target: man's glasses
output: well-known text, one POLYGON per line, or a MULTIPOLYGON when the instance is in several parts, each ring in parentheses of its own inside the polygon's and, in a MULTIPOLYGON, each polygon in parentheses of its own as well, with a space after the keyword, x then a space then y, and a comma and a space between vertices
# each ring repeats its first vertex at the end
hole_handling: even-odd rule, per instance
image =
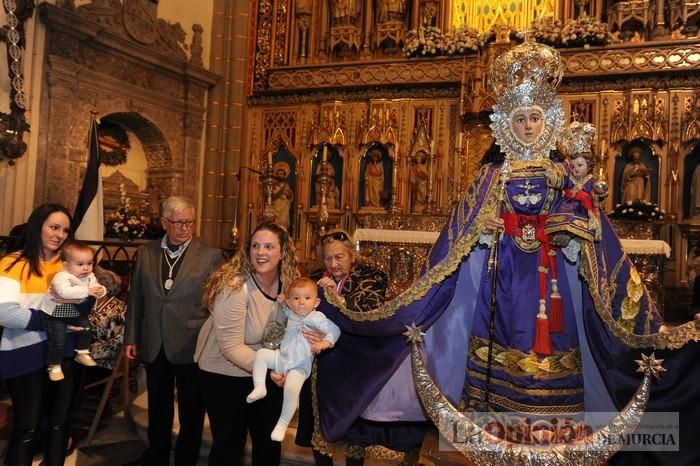
POLYGON ((193 220, 181 221, 180 220, 176 221, 170 219, 166 217, 161 217, 166 220, 175 227, 181 229, 185 228, 188 229, 194 228, 193 227, 195 223, 193 220))
POLYGON ((324 243, 330 240, 345 241, 350 241, 349 237, 345 232, 341 231, 338 231, 334 232, 328 233, 322 236, 321 237, 321 242, 324 243))

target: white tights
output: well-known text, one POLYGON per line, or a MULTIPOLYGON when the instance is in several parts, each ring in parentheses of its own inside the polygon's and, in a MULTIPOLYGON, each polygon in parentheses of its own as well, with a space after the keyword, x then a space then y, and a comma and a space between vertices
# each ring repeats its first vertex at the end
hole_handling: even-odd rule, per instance
MULTIPOLYGON (((276 426, 271 435, 272 440, 282 441, 287 427, 295 412, 298 404, 298 398, 303 384, 306 378, 304 372, 294 369, 286 372, 283 394, 283 403, 281 413, 276 426)), ((254 388, 247 398, 247 402, 251 403, 266 396, 265 379, 267 373, 267 369, 275 370, 276 351, 262 348, 257 351, 253 366, 252 379, 253 377, 254 388)))

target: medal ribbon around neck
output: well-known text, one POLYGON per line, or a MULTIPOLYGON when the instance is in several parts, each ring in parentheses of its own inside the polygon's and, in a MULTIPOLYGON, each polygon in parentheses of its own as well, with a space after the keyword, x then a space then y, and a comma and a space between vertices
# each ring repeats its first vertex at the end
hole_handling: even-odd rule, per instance
POLYGON ((169 269, 168 272, 168 277, 164 283, 164 289, 169 290, 172 288, 173 282, 172 276, 174 267, 183 255, 183 254, 178 255, 176 259, 171 263, 168 257, 168 254, 163 254, 169 269))
POLYGON ((161 243, 161 247, 163 250, 163 257, 165 257, 165 263, 168 264, 168 277, 163 284, 163 288, 170 290, 173 286, 173 270, 175 267, 175 265, 185 253, 185 251, 189 245, 191 240, 184 243, 179 246, 176 251, 172 251, 169 249, 164 236, 163 236, 163 242, 161 243), (171 264, 170 259, 175 259, 171 264))

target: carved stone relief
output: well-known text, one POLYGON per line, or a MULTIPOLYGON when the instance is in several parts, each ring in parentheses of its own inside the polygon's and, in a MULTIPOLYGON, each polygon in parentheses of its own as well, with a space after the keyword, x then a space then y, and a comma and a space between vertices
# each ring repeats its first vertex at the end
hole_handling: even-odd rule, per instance
POLYGON ((110 119, 136 135, 145 151, 148 181, 165 196, 179 194, 197 200, 197 183, 184 181, 199 179, 201 138, 204 121, 206 92, 217 80, 216 76, 191 62, 186 66, 188 59, 182 46, 186 34, 179 25, 173 25, 155 17, 155 3, 143 0, 125 0, 124 5, 117 0, 95 0, 72 10, 70 2, 63 2, 60 7, 47 4, 39 5, 40 17, 47 27, 46 85, 41 99, 41 112, 45 117, 40 128, 37 179, 46 181, 37 183, 36 199, 61 202, 70 207, 74 205, 78 194, 74 184, 65 180, 78 180, 77 174, 83 174, 87 156, 86 144, 91 110, 110 119))

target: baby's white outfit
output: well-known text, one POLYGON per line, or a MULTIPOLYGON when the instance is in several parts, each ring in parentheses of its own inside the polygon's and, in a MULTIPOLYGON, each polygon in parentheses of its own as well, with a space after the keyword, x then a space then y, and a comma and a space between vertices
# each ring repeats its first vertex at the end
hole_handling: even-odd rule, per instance
POLYGON ((302 333, 302 329, 314 329, 326 334, 324 338, 334 346, 340 335, 340 329, 321 312, 313 311, 302 317, 285 307, 283 309, 288 320, 283 338, 279 350, 259 349, 256 353, 253 369, 254 390, 248 396, 246 400, 250 403, 262 398, 266 395, 265 380, 268 368, 280 373, 286 374, 284 389, 282 411, 276 426, 271 435, 272 440, 282 441, 288 425, 297 407, 298 397, 304 382, 310 374, 314 356, 311 350, 311 346, 302 333))

